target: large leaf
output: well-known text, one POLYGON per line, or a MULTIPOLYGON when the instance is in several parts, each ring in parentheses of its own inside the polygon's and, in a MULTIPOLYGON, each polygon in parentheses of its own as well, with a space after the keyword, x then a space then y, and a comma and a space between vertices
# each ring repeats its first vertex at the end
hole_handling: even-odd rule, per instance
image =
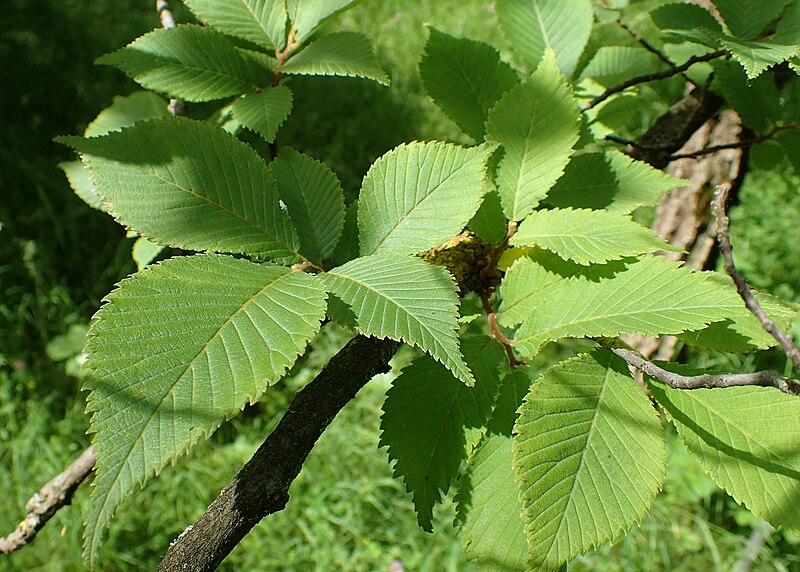
POLYGON ((286 0, 287 7, 292 25, 295 31, 295 37, 296 41, 302 42, 327 20, 336 15, 352 7, 359 0, 286 0))
POLYGON ((551 48, 555 51, 559 69, 566 76, 571 76, 590 35, 593 22, 593 8, 590 0, 573 0, 566 2, 559 0, 498 0, 497 5, 498 18, 501 29, 512 45, 531 66, 537 66, 547 48, 551 48))
POLYGON ((357 77, 371 79, 383 85, 389 86, 390 80, 378 62, 368 38, 362 34, 354 32, 337 32, 320 38, 294 56, 281 68, 282 72, 289 74, 312 75, 327 75, 357 77))
POLYGON ((413 254, 441 244, 460 232, 480 206, 484 192, 485 164, 492 149, 486 146, 468 148, 441 142, 403 144, 378 159, 369 170, 363 182, 360 196, 358 217, 361 255, 385 252, 413 254))
POLYGON ((499 367, 506 356, 496 340, 487 336, 474 336, 463 339, 462 351, 475 377, 475 385, 469 388, 458 380, 443 366, 427 356, 420 357, 402 371, 388 392, 383 407, 381 445, 387 446, 390 458, 396 460, 393 469, 395 475, 403 478, 408 489, 412 494, 420 525, 425 530, 432 531, 433 508, 454 481, 462 464, 477 441, 483 428, 491 413, 500 379, 499 367))
POLYGON ((310 157, 284 146, 279 155, 271 165, 281 196, 298 231, 300 242, 300 252, 320 267, 323 260, 332 255, 342 232, 345 217, 344 192, 337 177, 330 168, 310 157))
POLYGON ((537 301, 536 310, 525 321, 515 336, 518 347, 525 355, 534 355, 543 343, 567 337, 614 336, 625 333, 639 333, 647 335, 672 334, 698 329, 712 322, 723 320, 741 308, 742 302, 735 292, 699 273, 680 267, 679 263, 668 261, 660 257, 647 257, 629 265, 626 271, 595 281, 582 277, 560 282, 552 287, 537 301))
POLYGON ((88 410, 93 412, 91 426, 98 455, 97 473, 87 518, 85 556, 90 562, 95 561, 103 530, 124 497, 245 406, 283 375, 317 330, 325 308, 325 291, 316 277, 281 267, 260 265, 230 257, 209 254, 175 258, 153 266, 121 282, 92 321, 87 348, 90 372, 88 410))
POLYGON ((530 557, 529 565, 534 568, 556 569, 577 555, 606 542, 614 540, 645 516, 663 483, 666 465, 666 453, 662 429, 656 412, 643 390, 633 382, 624 361, 607 350, 599 350, 553 366, 535 383, 520 409, 513 446, 515 471, 519 481, 530 557))
POLYGON ((297 255, 298 239, 288 215, 281 210, 275 182, 267 165, 250 147, 216 126, 183 118, 164 118, 136 124, 122 132, 96 138, 67 137, 60 140, 81 152, 84 163, 91 173, 98 193, 110 207, 111 214, 122 224, 160 244, 184 249, 239 253, 261 258, 292 259, 297 255))
POLYGON ((457 305, 456 286, 450 274, 443 268, 431 265, 416 257, 384 254, 359 258, 331 270, 322 276, 330 291, 351 307, 356 317, 359 330, 364 334, 406 342, 419 347, 445 366, 460 380, 470 386, 475 382, 460 353, 457 334, 457 305))
POLYGON ((425 51, 419 65, 420 74, 429 95, 468 135, 481 142, 485 135, 485 124, 489 111, 500 97, 518 83, 517 75, 509 65, 501 61, 497 50, 489 44, 472 40, 453 37, 431 28, 425 51))
POLYGON ((285 47, 287 30, 287 14, 285 2, 272 0, 186 0, 186 4, 199 19, 219 31, 251 42, 271 51, 281 50, 285 47))
POLYGON ((531 382, 530 373, 524 368, 518 368, 504 379, 492 417, 487 427, 487 431, 470 457, 464 475, 459 479, 456 500, 459 531, 468 559, 475 560, 487 570, 512 571, 524 569, 528 552, 522 517, 522 505, 519 499, 519 487, 512 465, 512 431, 516 418, 516 412, 528 390, 531 382))
POLYGON ((600 210, 572 209, 546 209, 532 212, 523 222, 510 242, 514 245, 537 245, 552 251, 562 257, 567 258, 584 265, 615 260, 660 249, 670 251, 682 250, 668 244, 649 229, 644 227, 625 216, 600 210))
POLYGON ((535 73, 523 84, 503 96, 490 112, 487 126, 488 136, 502 144, 505 152, 497 170, 496 179, 505 214, 511 220, 519 221, 529 214, 562 174, 572 152, 572 148, 578 138, 578 110, 569 87, 556 68, 552 52, 550 50, 535 73))
POLYGON ((127 46, 97 59, 98 63, 116 66, 144 87, 184 100, 194 102, 208 101, 255 91, 271 82, 272 74, 253 59, 245 57, 221 35, 208 28, 192 25, 181 25, 171 29, 159 29, 142 36, 127 46))
POLYGON ((653 395, 675 424, 684 443, 714 480, 739 502, 745 504, 753 513, 777 526, 781 525, 796 533, 800 533, 800 455, 800 399, 770 388, 752 387, 737 387, 718 389, 674 390, 659 382, 648 379, 648 384, 653 395))
POLYGON ((714 0, 714 4, 718 10, 728 28, 734 36, 746 40, 754 38, 763 30, 765 26, 778 17, 784 8, 791 0, 714 0))
POLYGON ((245 127, 260 134, 268 142, 273 142, 280 127, 286 119, 291 111, 292 105, 292 94, 289 88, 283 85, 278 85, 253 94, 246 94, 232 105, 233 116, 245 127))

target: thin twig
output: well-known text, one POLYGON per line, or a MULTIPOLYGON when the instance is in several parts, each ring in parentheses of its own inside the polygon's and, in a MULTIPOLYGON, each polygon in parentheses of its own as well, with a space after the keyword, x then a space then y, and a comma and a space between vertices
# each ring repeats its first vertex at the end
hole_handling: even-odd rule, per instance
POLYGON ((507 338, 501 331, 497 322, 496 315, 486 294, 481 296, 483 308, 487 315, 492 335, 503 347, 506 351, 510 366, 524 365, 526 363, 518 359, 514 354, 512 341, 507 338))
POLYGON ((745 279, 739 272, 734 263, 729 232, 730 221, 727 215, 726 208, 729 193, 733 185, 728 183, 718 187, 714 201, 714 209, 718 224, 717 237, 719 248, 724 260, 726 271, 734 281, 737 291, 752 314, 756 316, 764 329, 773 336, 796 367, 800 368, 800 352, 789 336, 782 332, 765 312, 748 287, 745 279))
MULTIPOLYGON (((658 57, 663 62, 672 67, 676 65, 673 61, 669 59, 666 55, 644 39, 634 28, 630 26, 620 18, 621 19, 617 19, 617 24, 621 27, 636 41, 645 49, 658 57)), ((693 81, 685 74, 681 74, 688 82, 697 87, 697 84, 693 81)))
POLYGON ((20 548, 33 541, 37 534, 49 520, 61 507, 70 504, 74 493, 78 487, 90 474, 96 462, 96 456, 92 446, 90 446, 62 472, 52 479, 37 492, 26 504, 26 515, 13 532, 4 538, 0 538, 0 553, 7 554, 20 548))
MULTIPOLYGON (((169 5, 166 0, 156 0, 156 10, 163 28, 169 30, 176 27, 176 23, 169 5)), ((178 99, 170 99, 167 109, 172 116, 177 116, 184 117, 188 115, 188 107, 185 101, 178 99)))
POLYGON ((600 95, 581 107, 581 111, 586 111, 598 105, 613 95, 636 85, 649 82, 668 78, 683 73, 696 63, 707 62, 725 55, 725 50, 720 50, 699 56, 693 56, 682 64, 659 72, 637 76, 626 81, 609 88, 600 95))
MULTIPOLYGON (((695 158, 727 149, 732 149, 750 147, 756 144, 774 138, 779 132, 798 129, 800 124, 796 122, 781 126, 777 126, 768 132, 754 138, 746 139, 741 139, 735 142, 708 147, 694 152, 681 154, 674 154, 670 156, 670 161, 674 160, 690 158, 695 158)), ((607 136, 607 139, 614 140, 607 136)))
POLYGON ((800 395, 800 382, 782 376, 775 371, 770 370, 751 373, 687 376, 665 370, 644 358, 639 352, 624 346, 619 340, 607 341, 597 340, 603 345, 607 347, 631 366, 675 389, 692 389, 707 388, 711 389, 741 386, 751 386, 774 387, 785 393, 793 395, 800 395))

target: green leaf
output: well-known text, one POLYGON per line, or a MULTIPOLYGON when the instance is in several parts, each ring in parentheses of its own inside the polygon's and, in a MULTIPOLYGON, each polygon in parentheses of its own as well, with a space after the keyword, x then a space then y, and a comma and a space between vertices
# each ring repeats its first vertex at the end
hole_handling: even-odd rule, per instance
POLYGON ((298 231, 300 242, 300 252, 317 265, 322 267, 322 261, 332 255, 342 232, 345 216, 344 193, 338 178, 329 167, 310 157, 284 146, 271 166, 282 198, 298 231))
POLYGON ((390 80, 378 62, 368 38, 362 34, 353 32, 338 32, 319 38, 296 55, 290 58, 286 64, 280 68, 283 73, 289 74, 312 75, 327 75, 357 77, 371 79, 385 86, 390 85, 390 80))
POLYGON ((549 192, 545 200, 547 204, 556 207, 568 207, 602 209, 611 206, 618 190, 618 184, 617 179, 604 154, 596 153, 585 153, 576 156, 571 159, 564 172, 549 192))
POLYGON ((499 367, 506 356, 497 340, 484 335, 465 338, 462 344, 463 354, 475 376, 475 385, 469 388, 458 380, 443 366, 427 356, 420 357, 402 371, 388 392, 383 407, 380 446, 387 446, 390 458, 396 461, 392 469, 396 477, 402 477, 408 490, 412 494, 420 525, 426 531, 432 532, 433 507, 441 501, 441 493, 446 493, 457 476, 460 467, 477 441, 491 413, 500 380, 499 367))
POLYGON ((659 67, 659 62, 654 55, 643 48, 628 46, 602 46, 596 52, 585 68, 581 72, 581 78, 592 78, 606 85, 613 85, 640 74, 643 69, 656 71, 659 67))
POLYGON ((663 483, 666 465, 666 453, 662 429, 656 412, 643 391, 633 381, 624 362, 607 350, 599 350, 559 364, 547 370, 535 384, 521 407, 513 447, 515 472, 519 481, 530 557, 529 564, 532 568, 556 569, 578 555, 606 542, 615 540, 645 516, 663 483))
POLYGON ((487 126, 488 136, 502 144, 505 152, 497 170, 496 179, 505 214, 511 220, 518 221, 524 219, 543 198, 563 172, 578 138, 579 113, 570 88, 556 68, 553 54, 550 50, 535 73, 523 84, 503 96, 490 112, 487 126))
POLYGON ((296 41, 302 42, 329 19, 353 7, 358 0, 287 0, 287 6, 291 22, 294 29, 296 41))
POLYGON ((783 18, 779 21, 774 38, 785 44, 800 44, 800 3, 794 2, 787 11, 783 18))
POLYGON ((101 197, 97 194, 88 172, 80 161, 59 162, 58 166, 66 175, 70 185, 76 195, 92 208, 105 212, 108 212, 107 206, 103 204, 101 197))
POLYGON ((381 157, 372 165, 364 179, 359 200, 359 235, 362 255, 387 252, 413 254, 441 244, 459 233, 479 208, 484 192, 485 164, 493 148, 486 146, 467 148, 442 142, 414 143, 399 146, 381 157))
POLYGON ((618 151, 607 152, 609 163, 617 178, 619 187, 612 201, 606 208, 609 212, 629 213, 639 206, 652 205, 657 204, 663 195, 674 188, 690 184, 687 180, 674 178, 642 161, 637 161, 618 151))
POLYGON ((292 108, 292 94, 289 88, 283 85, 279 85, 266 89, 259 93, 247 94, 233 103, 232 110, 234 118, 247 128, 258 133, 268 142, 274 142, 278 130, 290 113, 292 108))
POLYGON ((113 131, 119 131, 134 124, 139 121, 168 116, 167 101, 155 94, 150 92, 139 91, 126 96, 115 96, 111 105, 100 112, 97 116, 87 127, 84 133, 85 137, 103 136, 113 131))
POLYGON ((124 131, 97 138, 66 137, 58 140, 81 152, 84 163, 92 175, 98 193, 110 207, 110 211, 117 220, 137 233, 163 245, 190 250, 206 250, 244 254, 260 258, 291 260, 297 255, 298 239, 288 215, 280 209, 277 188, 269 168, 251 148, 220 128, 207 123, 181 118, 166 118, 139 123, 124 131))
POLYGON ((200 255, 174 258, 148 268, 121 282, 92 321, 87 348, 90 372, 88 410, 93 412, 91 426, 98 455, 97 472, 88 512, 84 557, 90 562, 95 562, 104 528, 124 497, 186 451, 202 437, 211 434, 223 420, 239 412, 249 402, 253 402, 290 367, 319 327, 325 308, 325 291, 316 277, 282 267, 266 266, 219 255, 200 255))
POLYGON ((365 334, 402 341, 418 347, 446 366, 460 381, 473 386, 474 380, 460 353, 456 332, 458 327, 456 286, 450 274, 443 268, 431 265, 416 257, 382 254, 359 258, 331 270, 321 276, 330 291, 351 307, 356 316, 360 332, 365 334))
POLYGON ((719 23, 710 12, 698 5, 687 3, 673 3, 658 7, 652 11, 650 15, 654 23, 663 30, 680 30, 684 31, 701 30, 721 33, 722 29, 719 23))
POLYGON ((150 263, 163 251, 164 247, 161 246, 150 241, 143 237, 138 237, 134 243, 132 250, 132 257, 136 264, 138 270, 141 270, 150 263))
POLYGON ((356 200, 347 207, 342 233, 335 250, 333 254, 333 260, 336 265, 341 265, 360 256, 359 255, 358 222, 358 201, 356 200))
POLYGON ((748 78, 753 79, 759 76, 763 71, 800 53, 800 46, 792 43, 788 44, 780 42, 776 39, 760 41, 749 41, 739 40, 726 36, 722 36, 720 42, 730 52, 734 59, 740 63, 745 70, 748 78))
POLYGON ((680 267, 679 263, 666 260, 660 257, 646 257, 641 260, 631 263, 626 270, 612 277, 597 280, 581 277, 559 283, 549 289, 536 305, 536 309, 517 331, 515 343, 523 354, 533 356, 544 342, 570 337, 615 336, 621 334, 641 333, 646 335, 675 334, 700 328, 712 322, 723 320, 740 309, 743 303, 736 293, 710 279, 708 275, 680 267))
POLYGON ((517 325, 528 317, 551 287, 564 279, 557 274, 549 271, 536 260, 528 256, 524 256, 515 261, 511 267, 507 270, 500 286, 502 301, 499 311, 498 321, 502 326, 511 327, 517 325))
POLYGON ((172 29, 159 29, 144 35, 125 47, 99 58, 97 63, 112 65, 120 69, 144 87, 181 99, 192 102, 208 101, 251 92, 270 83, 273 75, 251 58, 246 58, 221 35, 208 28, 192 25, 180 25, 172 29))
POLYGON ((742 503, 756 515, 776 526, 781 525, 794 532, 800 532, 800 513, 797 509, 800 492, 800 448, 794 445, 800 440, 800 399, 770 388, 752 387, 737 387, 718 389, 674 390, 661 383, 648 378, 648 384, 653 395, 676 426, 687 449, 698 459, 705 471, 738 502, 742 503))
POLYGON ((571 76, 590 36, 593 22, 593 8, 590 0, 573 0, 566 2, 559 0, 498 0, 496 9, 500 26, 504 34, 512 45, 531 66, 538 66, 545 51, 549 47, 555 51, 558 67, 565 76, 571 76))
POLYGON ((200 20, 219 31, 232 36, 246 40, 270 51, 281 50, 285 47, 287 32, 287 14, 285 2, 272 0, 186 0, 186 5, 200 20))
POLYGON ((554 252, 560 256, 585 265, 604 262, 654 251, 659 249, 673 252, 682 250, 667 243, 648 229, 635 222, 626 216, 599 210, 550 209, 534 211, 527 217, 511 240, 511 245, 524 246, 538 245, 554 252))
POLYGON ((771 22, 776 19, 791 0, 714 0, 714 4, 733 35, 740 39, 746 40, 754 38, 771 22))
POLYGON ((424 54, 419 64, 419 71, 428 94, 446 114, 454 120, 466 134, 478 141, 483 141, 485 134, 485 124, 489 111, 503 94, 518 84, 517 74, 509 65, 501 61, 498 51, 492 45, 472 40, 452 37, 431 27, 424 54))
POLYGON ((486 193, 479 209, 468 223, 467 227, 474 232, 480 238, 484 241, 489 243, 498 244, 505 238, 507 231, 507 221, 503 212, 501 201, 499 195, 494 190, 486 193))
POLYGON ((518 368, 505 377, 486 433, 470 456, 464 475, 459 479, 456 497, 459 532, 468 559, 475 560, 487 570, 514 571, 524 569, 528 553, 522 518, 522 506, 519 496, 519 488, 512 466, 512 431, 516 418, 516 412, 531 384, 530 375, 526 368, 518 368))
POLYGON ((779 117, 778 91, 771 76, 762 74, 755 80, 749 80, 740 66, 730 61, 717 61, 713 63, 714 69, 714 85, 720 90, 726 101, 739 115, 745 124, 758 133, 766 133, 771 127, 771 121, 779 117))

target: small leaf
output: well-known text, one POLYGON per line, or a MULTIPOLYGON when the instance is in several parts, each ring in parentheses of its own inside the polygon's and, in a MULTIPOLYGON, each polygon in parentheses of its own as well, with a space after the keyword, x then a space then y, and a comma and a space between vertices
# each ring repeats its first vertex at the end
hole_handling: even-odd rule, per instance
POLYGON ((661 6, 651 12, 650 15, 654 23, 663 30, 689 30, 704 29, 713 32, 721 33, 722 29, 719 23, 709 11, 699 5, 687 3, 680 3, 676 2, 661 6))
POLYGON ((487 127, 489 137, 501 143, 505 152, 497 170, 496 179, 505 214, 510 220, 519 221, 525 218, 541 200, 563 172, 578 138, 578 110, 569 87, 556 68, 553 53, 549 51, 537 70, 524 84, 511 90, 490 111, 487 127))
POLYGON ((563 174, 549 192, 545 200, 547 204, 556 207, 567 207, 600 209, 608 207, 610 211, 612 203, 618 191, 618 184, 617 179, 604 154, 596 153, 585 153, 576 156, 571 159, 563 174))
POLYGON ((432 28, 419 66, 420 74, 428 94, 446 114, 458 124, 466 134, 478 141, 483 141, 485 134, 485 124, 489 111, 503 94, 518 84, 517 75, 509 65, 501 61, 499 54, 493 46, 482 42, 449 36, 432 28))
POLYGON ((75 194, 91 207, 104 212, 108 212, 108 208, 103 203, 101 197, 97 194, 88 172, 80 161, 59 162, 58 167, 62 169, 67 177, 69 183, 75 194))
POLYGON ((459 233, 479 208, 484 192, 485 164, 493 148, 486 146, 468 148, 441 142, 415 143, 398 146, 380 158, 372 165, 364 179, 359 200, 359 226, 361 255, 386 252, 413 254, 441 244, 459 233))
POLYGON ((535 211, 527 217, 511 240, 511 244, 518 246, 526 246, 537 245, 552 251, 564 258, 570 259, 581 264, 599 263, 659 250, 676 252, 682 250, 667 243, 651 231, 625 216, 599 210, 573 209, 549 209, 535 211))
POLYGON ((154 93, 141 91, 125 96, 115 96, 111 105, 100 112, 97 116, 87 127, 84 133, 85 138, 105 135, 113 131, 120 131, 134 124, 139 121, 168 116, 167 101, 154 93))
POLYGON ((330 291, 351 307, 357 318, 359 329, 363 334, 405 342, 420 348, 445 366, 460 380, 468 385, 473 385, 474 380, 460 353, 456 332, 458 328, 456 285, 448 272, 443 268, 431 265, 416 257, 384 254, 359 258, 331 270, 321 276, 330 291))
POLYGON ((371 79, 383 85, 388 86, 390 81, 378 62, 368 38, 362 34, 353 32, 337 32, 318 39, 289 60, 281 69, 282 73, 306 75, 327 75, 357 77, 371 79))
POLYGON ((515 335, 515 344, 526 355, 533 356, 544 342, 570 337, 614 336, 625 333, 639 333, 652 336, 663 334, 675 334, 700 328, 712 322, 723 320, 732 312, 739 311, 743 303, 734 292, 710 279, 708 275, 680 267, 679 263, 668 261, 660 257, 646 257, 630 264, 627 269, 609 278, 602 278, 596 281, 579 276, 571 280, 562 281, 549 289, 536 305, 536 311, 531 314, 515 335))
POLYGON ((136 264, 138 270, 141 270, 149 264, 163 251, 164 247, 150 241, 143 237, 138 237, 134 243, 132 250, 132 257, 136 264))
POLYGON ((324 23, 331 18, 353 7, 357 0, 287 0, 287 7, 292 25, 295 30, 295 37, 296 41, 302 42, 324 23))
POLYGON ((476 213, 468 223, 467 227, 475 233, 480 238, 484 241, 495 244, 499 244, 505 237, 507 233, 507 221, 503 212, 501 201, 499 195, 494 191, 490 191, 484 196, 484 200, 476 213))
POLYGON ((659 67, 659 62, 654 55, 643 48, 628 46, 602 46, 595 53, 591 60, 581 72, 581 78, 592 78, 606 85, 613 85, 640 74, 643 69, 656 71, 659 67))
POLYGON ((246 40, 271 51, 281 50, 285 47, 287 31, 287 14, 285 1, 261 0, 186 0, 186 5, 200 20, 223 33, 246 40))
POLYGON ((503 33, 511 44, 531 66, 538 66, 547 47, 555 51, 558 67, 565 76, 570 77, 574 71, 580 56, 589 39, 594 18, 592 3, 588 0, 573 0, 566 2, 559 0, 498 0, 497 5, 498 20, 503 33))
POLYGON ((97 474, 88 512, 84 554, 89 562, 95 562, 103 531, 116 508, 131 491, 192 447, 200 438, 213 432, 221 422, 255 400, 290 367, 318 329, 325 310, 325 292, 317 277, 276 266, 265 266, 216 254, 174 258, 148 268, 121 282, 92 321, 87 348, 91 373, 88 411, 93 412, 91 426, 98 455, 97 474))
POLYGON ((142 36, 126 47, 98 58, 97 63, 113 65, 120 69, 144 87, 181 99, 192 102, 210 101, 253 91, 270 83, 273 75, 250 58, 246 58, 221 35, 208 28, 192 25, 180 25, 173 29, 159 29, 142 36))
POLYGON ((322 261, 332 255, 343 229, 345 216, 344 193, 337 177, 330 168, 310 157, 284 146, 271 166, 282 198, 298 231, 300 242, 300 252, 317 265, 322 267, 322 261))
POLYGON ((247 128, 258 133, 268 142, 274 142, 278 130, 290 113, 292 108, 292 94, 289 88, 283 85, 279 85, 266 89, 260 93, 248 94, 235 101, 232 107, 232 111, 234 118, 247 128))
POLYGON ((698 459, 704 470, 738 502, 742 503, 756 515, 776 526, 783 526, 796 533, 800 533, 800 513, 797 508, 800 497, 800 449, 796 445, 800 437, 800 399, 770 388, 754 387, 734 387, 723 389, 675 390, 657 381, 646 378, 652 394, 676 426, 687 449, 698 459))
POLYGON ((606 542, 613 541, 646 515, 663 483, 666 465, 666 453, 663 432, 656 412, 643 391, 633 381, 624 362, 607 350, 599 350, 559 364, 546 371, 534 385, 520 409, 513 446, 515 472, 519 481, 530 556, 529 567, 555 570, 578 555, 606 542))
POLYGON ((663 171, 656 169, 645 162, 634 160, 618 151, 607 152, 609 163, 617 178, 619 187, 612 201, 606 208, 609 212, 629 213, 639 206, 654 205, 658 203, 662 196, 672 189, 689 184, 687 180, 674 178, 663 171))
POLYGON ((268 259, 292 261, 296 258, 298 243, 296 232, 287 214, 280 209, 277 188, 269 168, 251 148, 220 128, 208 123, 181 118, 165 118, 138 123, 122 132, 94 138, 66 137, 58 140, 80 151, 85 165, 92 175, 98 194, 109 204, 112 215, 124 225, 160 244, 183 249, 238 253, 268 259))
POLYGON ((715 5, 731 33, 738 38, 745 40, 754 38, 771 22, 776 19, 791 0, 713 0, 715 5))
POLYGON ((499 367, 505 357, 501 347, 494 339, 487 336, 473 336, 463 339, 462 348, 466 360, 475 376, 475 386, 468 387, 461 383, 443 366, 427 356, 419 357, 396 378, 386 396, 381 423, 381 446, 387 446, 390 458, 396 461, 393 467, 394 476, 403 478, 407 488, 412 494, 420 525, 426 531, 432 531, 433 506, 441 501, 441 493, 446 493, 458 474, 459 468, 480 436, 483 427, 490 417, 500 379, 499 367))

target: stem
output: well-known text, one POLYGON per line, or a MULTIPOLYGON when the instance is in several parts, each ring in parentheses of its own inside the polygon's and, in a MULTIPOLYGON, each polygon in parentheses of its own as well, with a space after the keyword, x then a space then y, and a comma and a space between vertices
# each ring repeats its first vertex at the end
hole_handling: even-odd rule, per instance
POLYGON ((511 366, 525 365, 525 362, 517 359, 513 351, 513 347, 512 341, 505 336, 500 329, 496 319, 496 315, 486 294, 481 296, 482 305, 487 315, 489 324, 491 329, 492 335, 504 348, 507 354, 508 359, 511 366))

